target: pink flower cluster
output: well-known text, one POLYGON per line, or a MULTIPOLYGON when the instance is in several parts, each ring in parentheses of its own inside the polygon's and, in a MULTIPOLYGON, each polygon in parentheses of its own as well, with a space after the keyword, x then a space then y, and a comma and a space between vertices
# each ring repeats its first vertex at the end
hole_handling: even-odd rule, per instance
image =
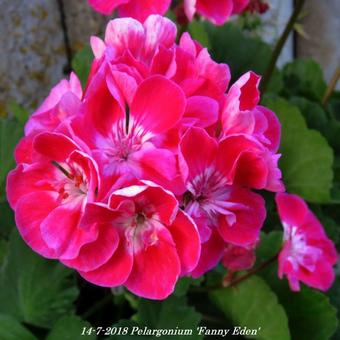
MULTIPOLYGON (((76 76, 72 74, 69 81, 63 80, 54 88, 41 106, 30 118, 25 128, 25 136, 16 148, 15 155, 17 166, 8 176, 7 187, 8 200, 15 211, 17 226, 23 238, 33 250, 45 257, 55 259, 78 271, 83 278, 97 285, 111 287, 122 285, 137 295, 153 299, 163 299, 173 292, 177 280, 184 275, 199 277, 221 262, 232 271, 250 268, 254 262, 254 252, 266 214, 264 198, 253 190, 285 191, 278 166, 280 135, 280 124, 275 114, 259 104, 259 76, 249 71, 229 87, 230 73, 227 65, 214 62, 207 51, 184 32, 177 46, 175 24, 159 15, 151 15, 143 24, 131 18, 113 20, 108 24, 104 41, 94 36, 91 43, 95 57, 84 93, 76 76)), ((298 211, 288 195, 279 193, 277 199, 285 230, 285 243, 280 258, 280 275, 287 274, 293 289, 297 289, 299 280, 321 289, 327 288, 332 280, 332 267, 336 254, 317 220, 297 197, 298 211)))
MULTIPOLYGON (((155 14, 163 15, 170 8, 171 0, 89 0, 89 4, 97 11, 105 15, 110 15, 115 10, 117 10, 120 17, 131 17, 142 22, 150 15, 155 14)), ((184 0, 184 3, 179 5, 183 10, 188 20, 191 22, 196 14, 201 15, 216 25, 222 25, 228 20, 231 15, 239 14, 244 11, 251 0, 184 0)))

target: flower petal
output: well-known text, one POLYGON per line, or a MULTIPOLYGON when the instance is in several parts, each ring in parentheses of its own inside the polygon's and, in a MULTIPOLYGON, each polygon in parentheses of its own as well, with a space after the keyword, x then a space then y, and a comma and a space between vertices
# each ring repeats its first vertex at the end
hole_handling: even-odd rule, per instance
POLYGON ((38 192, 33 192, 24 196, 18 201, 15 212, 16 224, 21 235, 25 241, 34 251, 43 256, 49 258, 57 258, 56 252, 46 244, 41 235, 40 226, 42 222, 50 212, 58 206, 57 198, 57 194, 49 191, 42 191, 38 192))
POLYGON ((177 250, 178 254, 181 264, 181 274, 183 275, 187 274, 193 270, 197 265, 200 255, 201 248, 199 235, 196 227, 193 221, 186 213, 181 210, 179 210, 177 215, 172 225, 168 228, 176 245, 177 250))
POLYGON ((131 106, 131 117, 133 121, 132 124, 133 127, 142 126, 145 131, 156 133, 162 133, 169 130, 182 118, 185 108, 186 102, 185 97, 181 89, 176 84, 162 76, 152 76, 140 84, 137 90, 131 106), (172 101, 168 101, 170 97, 172 101))
POLYGON ((201 276, 207 272, 215 267, 222 258, 224 252, 225 244, 223 240, 218 233, 214 230, 211 235, 210 239, 206 242, 202 244, 201 252, 201 256, 197 266, 192 272, 191 275, 193 278, 197 278, 201 276))
POLYGON ((117 250, 113 254, 113 256, 106 263, 95 270, 87 272, 79 271, 80 275, 85 279, 90 282, 97 285, 105 287, 112 287, 119 286, 125 283, 131 272, 133 264, 133 255, 126 249, 125 244, 123 239, 121 237, 117 250))
POLYGON ((152 245, 134 255, 134 265, 131 274, 125 284, 125 285, 131 292, 145 298, 161 300, 169 296, 173 291, 177 280, 181 271, 181 265, 178 257, 176 248, 173 242, 170 234, 168 230, 164 228, 157 233, 158 241, 152 245))
POLYGON ((119 243, 119 236, 117 231, 113 228, 111 224, 102 224, 98 226, 99 232, 97 239, 90 243, 86 244, 81 248, 77 257, 71 260, 61 260, 65 265, 75 269, 81 271, 85 272, 92 271, 100 267, 110 260, 117 248, 119 243))

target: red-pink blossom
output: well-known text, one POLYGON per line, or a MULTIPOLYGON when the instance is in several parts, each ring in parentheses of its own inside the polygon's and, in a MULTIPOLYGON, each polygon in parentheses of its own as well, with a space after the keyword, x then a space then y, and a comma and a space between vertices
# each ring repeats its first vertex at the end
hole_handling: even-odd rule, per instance
POLYGON ((258 239, 260 230, 265 218, 265 212, 264 201, 261 196, 249 190, 233 184, 230 175, 230 169, 228 155, 228 145, 225 145, 224 141, 218 142, 210 136, 201 128, 190 128, 182 139, 180 146, 182 161, 182 170, 186 183, 187 192, 183 195, 183 203, 185 210, 194 220, 198 227, 203 245, 201 257, 202 261, 191 275, 199 276, 216 265, 222 257, 224 250, 224 242, 239 246, 248 246, 255 243, 258 239), (196 146, 200 148, 198 153, 196 146))
POLYGON ((82 228, 81 223, 83 214, 87 203, 95 200, 97 193, 100 188, 100 181, 97 165, 93 158, 85 153, 69 138, 61 134, 49 132, 44 132, 39 134, 34 138, 33 147, 37 157, 36 161, 30 164, 24 163, 19 164, 8 176, 7 183, 7 197, 11 207, 15 210, 16 224, 24 240, 38 253, 48 258, 71 259, 76 258, 81 247, 85 244, 94 240, 97 236, 97 230, 90 228, 82 228))
POLYGON ((129 186, 113 192, 110 197, 108 207, 95 203, 89 205, 85 219, 86 223, 103 223, 114 230, 117 236, 116 249, 106 263, 94 270, 80 271, 81 275, 87 280, 101 286, 114 287, 122 284, 135 294, 143 297, 155 299, 163 299, 173 292, 176 281, 182 275, 188 274, 196 267, 200 252, 199 235, 195 225, 185 212, 178 209, 178 202, 174 195, 149 181, 143 181, 142 183, 129 186))
POLYGON ((185 96, 179 86, 162 76, 158 75, 152 76, 141 82, 137 87, 130 102, 123 106, 120 101, 118 90, 110 74, 98 71, 94 77, 87 91, 84 104, 82 108, 84 115, 73 122, 72 127, 75 132, 87 145, 91 149, 91 153, 99 165, 102 179, 108 189, 125 179, 144 179, 151 180, 175 191, 181 191, 181 180, 176 156, 171 150, 159 146, 154 140, 155 136, 166 133, 181 120, 186 106, 185 96), (178 182, 178 190, 174 187, 178 182))
POLYGON ((130 18, 111 20, 107 27, 104 41, 96 37, 92 38, 91 43, 95 58, 88 85, 88 89, 96 72, 105 73, 105 77, 110 77, 110 83, 115 83, 122 106, 126 102, 130 104, 137 87, 140 82, 153 75, 161 75, 171 80, 181 87, 185 95, 190 101, 189 106, 183 116, 187 123, 198 125, 209 126, 216 122, 224 100, 224 94, 227 89, 230 78, 229 67, 225 64, 218 64, 212 60, 207 50, 191 39, 188 33, 183 34, 178 45, 176 43, 176 25, 168 19, 157 15, 152 15, 142 24, 130 18))
POLYGON ((98 285, 110 287, 123 285, 136 294, 148 298, 161 299, 170 295, 178 278, 183 275, 199 276, 216 266, 222 258, 225 265, 232 270, 239 270, 252 265, 252 251, 257 243, 266 212, 263 198, 251 189, 282 191, 281 173, 278 167, 280 135, 280 125, 273 111, 259 105, 259 76, 252 72, 247 73, 228 89, 230 74, 228 66, 212 60, 207 50, 185 33, 176 44, 176 27, 170 20, 153 14, 143 24, 131 18, 111 20, 108 25, 104 41, 93 36, 91 43, 95 57, 84 93, 75 75, 57 85, 39 109, 30 117, 25 129, 25 136, 16 148, 15 155, 17 166, 8 176, 7 193, 10 204, 14 210, 19 231, 29 246, 43 256, 56 259, 81 273, 84 278, 98 285))
POLYGON ((154 14, 158 14, 163 15, 168 9, 172 0, 88 0, 90 5, 92 6, 94 10, 105 15, 110 15, 115 10, 117 10, 120 17, 131 17, 143 22, 149 15, 154 14))
POLYGON ((276 192, 284 191, 284 186, 281 179, 281 172, 278 167, 278 161, 281 155, 277 153, 280 142, 281 129, 279 121, 275 114, 270 110, 262 106, 258 105, 260 100, 260 93, 258 88, 260 80, 259 76, 252 72, 249 72, 244 75, 231 86, 226 96, 221 117, 222 131, 222 135, 230 146, 229 157, 233 157, 233 167, 235 171, 235 181, 240 184, 244 185, 257 189, 265 189, 276 192))
POLYGON ((225 248, 222 260, 222 264, 229 270, 234 272, 243 270, 247 270, 253 267, 256 259, 255 254, 255 245, 245 246, 247 247, 236 246, 232 244, 227 244, 225 248))
POLYGON ((334 280, 335 276, 332 266, 337 262, 337 254, 333 243, 327 236, 320 222, 302 199, 296 195, 284 193, 278 193, 276 197, 278 212, 284 228, 284 242, 283 247, 279 255, 279 277, 287 276, 290 287, 293 291, 300 291, 300 281, 311 287, 324 291, 330 288, 334 280))
POLYGON ((189 21, 192 21, 194 16, 196 13, 204 17, 216 25, 222 25, 228 20, 231 15, 241 13, 246 8, 249 3, 249 0, 184 0, 184 9, 189 21))

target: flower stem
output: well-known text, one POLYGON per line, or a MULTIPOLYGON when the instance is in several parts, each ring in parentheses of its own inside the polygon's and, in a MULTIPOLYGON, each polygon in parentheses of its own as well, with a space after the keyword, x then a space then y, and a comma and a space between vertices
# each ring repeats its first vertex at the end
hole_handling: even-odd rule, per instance
POLYGON ((330 98, 335 89, 336 85, 340 78, 340 65, 339 65, 336 70, 327 88, 322 100, 322 105, 325 106, 330 98))
POLYGON ((261 83, 261 92, 264 93, 272 76, 274 70, 278 59, 287 40, 293 28, 295 23, 297 20, 305 2, 305 0, 297 0, 295 8, 282 34, 275 47, 270 60, 269 65, 265 73, 261 83))

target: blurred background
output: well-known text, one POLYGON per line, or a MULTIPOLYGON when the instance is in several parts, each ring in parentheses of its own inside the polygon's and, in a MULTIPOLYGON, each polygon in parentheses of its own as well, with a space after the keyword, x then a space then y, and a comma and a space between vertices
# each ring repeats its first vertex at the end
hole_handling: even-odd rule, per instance
MULTIPOLYGON (((108 18, 94 12, 88 5, 86 0, 0 0, 0 49, 2 56, 0 60, 0 116, 5 116, 9 102, 16 102, 31 112, 48 93, 51 87, 68 73, 73 56, 88 44, 90 35, 103 35, 103 31, 108 18)), ((279 66, 295 57, 312 57, 321 64, 327 83, 340 62, 340 0, 321 1, 317 0, 308 0, 295 31, 294 35, 290 39, 281 55, 279 66)), ((258 31, 261 37, 269 43, 274 43, 282 31, 293 7, 293 0, 268 0, 270 8, 262 17, 261 27, 258 31)))

